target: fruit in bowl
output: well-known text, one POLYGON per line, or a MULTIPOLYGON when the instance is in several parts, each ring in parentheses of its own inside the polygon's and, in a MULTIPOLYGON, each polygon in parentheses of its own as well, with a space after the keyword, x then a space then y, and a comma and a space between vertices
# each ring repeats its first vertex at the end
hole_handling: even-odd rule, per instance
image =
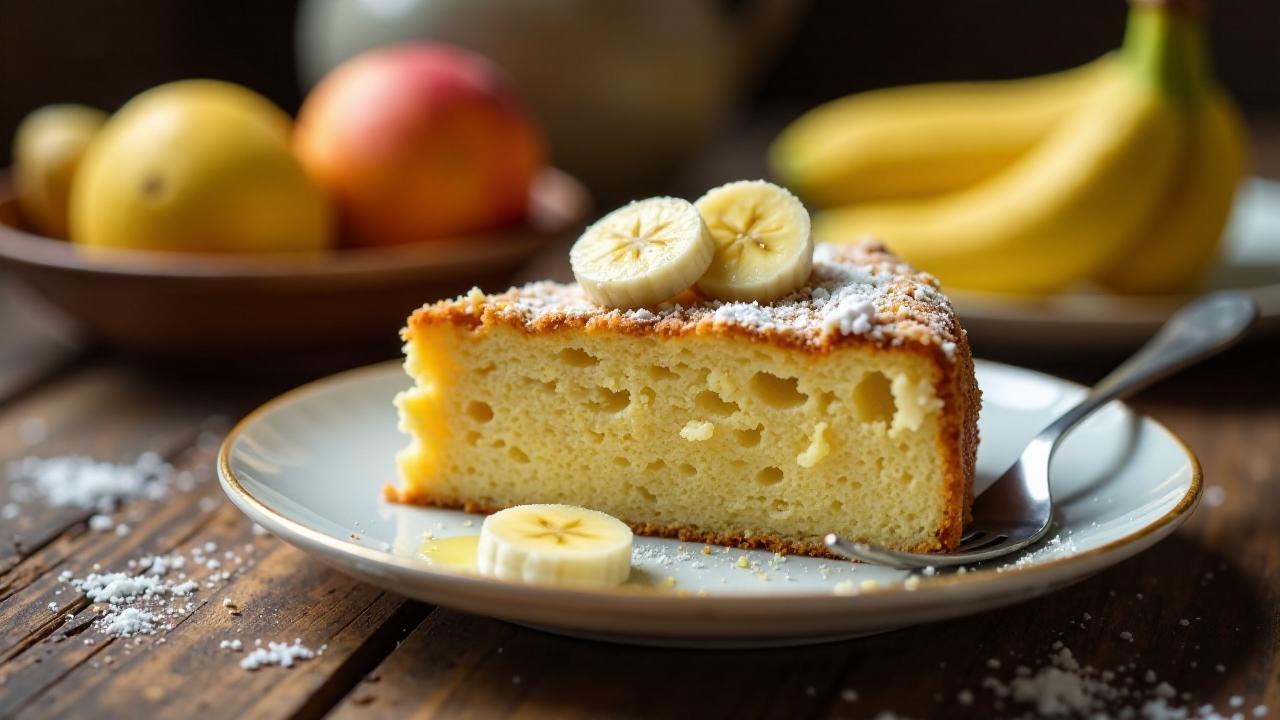
POLYGON ((286 114, 264 98, 243 87, 211 80, 188 80, 166 84, 144 92, 121 108, 89 145, 71 188, 70 239, 83 247, 193 252, 273 253, 322 250, 330 245, 333 233, 329 204, 290 151, 291 121, 286 114))
MULTIPOLYGON (((378 226, 349 242, 339 234, 335 203, 305 168, 295 146, 293 119, 264 97, 234 84, 209 80, 178 81, 141 93, 102 125, 84 122, 68 144, 84 152, 45 152, 46 135, 68 134, 65 110, 38 111, 18 155, 29 160, 24 169, 41 181, 16 187, 0 172, 0 264, 102 341, 148 355, 177 356, 222 369, 225 359, 254 357, 253 364, 287 369, 302 361, 331 370, 374 348, 395 351, 390 339, 407 309, 426 297, 455 295, 473 286, 505 288, 518 268, 542 247, 576 234, 590 205, 589 193, 574 178, 542 164, 540 137, 500 83, 484 84, 498 72, 472 55, 459 59, 447 54, 462 87, 441 80, 424 91, 436 100, 365 107, 371 117, 405 119, 413 134, 374 122, 365 141, 347 136, 336 158, 359 160, 374 145, 387 151, 375 157, 384 167, 363 163, 331 166, 364 188, 390 188, 373 208, 432 202, 447 211, 466 211, 467 223, 435 224, 422 234, 401 233, 389 242, 378 226), (70 207, 51 214, 70 223, 70 233, 51 232, 19 209, 22 204, 57 207, 46 187, 68 194, 70 207), (394 183, 398 172, 416 185, 394 183), (390 185, 364 185, 370 176, 390 185), (369 175, 345 175, 351 168, 369 175)), ((343 117, 335 114, 314 128, 334 133, 343 117)))
POLYGON ((339 66, 312 91, 300 110, 294 144, 297 156, 314 179, 334 201, 342 223, 344 243, 354 246, 385 246, 486 231, 519 222, 525 217, 530 183, 544 162, 543 140, 497 67, 477 54, 444 45, 416 44, 369 51, 339 66))
POLYGON ((76 104, 59 104, 42 107, 29 114, 18 127, 13 144, 13 179, 17 199, 23 218, 34 229, 48 236, 67 238, 67 213, 71 184, 87 147, 107 120, 107 115, 98 109, 76 104))

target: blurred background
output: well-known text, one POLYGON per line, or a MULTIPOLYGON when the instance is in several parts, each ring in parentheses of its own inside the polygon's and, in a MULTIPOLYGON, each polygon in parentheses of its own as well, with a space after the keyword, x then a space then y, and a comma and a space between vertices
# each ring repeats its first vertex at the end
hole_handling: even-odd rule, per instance
MULTIPOLYGON (((1021 228, 1003 193, 983 201, 981 188, 1051 141, 1063 117, 1102 117, 1084 102, 1083 80, 1073 90, 1040 81, 1017 101, 931 91, 923 110, 895 100, 893 109, 840 111, 822 122, 823 103, 874 89, 940 81, 1030 78, 1081 67, 1121 46, 1131 8, 1124 0, 990 0, 859 3, 834 0, 360 0, 33 2, 0 2, 0 165, 12 166, 19 126, 33 110, 56 103, 80 103, 111 113, 143 91, 186 78, 213 78, 257 91, 299 121, 277 147, 258 147, 256 164, 222 186, 215 171, 253 143, 199 113, 162 144, 143 131, 127 142, 107 142, 98 119, 55 113, 29 125, 30 174, 57 191, 23 193, 17 170, 11 199, 0 198, 0 262, 103 345, 177 356, 262 349, 296 355, 363 344, 382 358, 396 354, 395 332, 409 310, 428 300, 540 278, 571 279, 566 250, 585 223, 627 200, 659 193, 692 198, 729 179, 771 177, 791 187, 813 210, 815 238, 845 243, 875 233, 908 261, 940 277, 982 355, 1123 354, 1149 336, 1177 305, 1206 288, 1247 288, 1259 299, 1267 332, 1280 330, 1280 145, 1280 18, 1273 0, 1212 1, 1205 23, 1212 71, 1227 95, 1206 84, 1208 101, 1179 108, 1165 86, 1160 109, 1188 129, 1158 151, 1170 164, 1112 163, 1106 146, 1079 155, 1094 188, 1121 188, 1078 203, 1057 167, 1012 181, 1038 180, 1047 223, 1021 228), (174 160, 205 170, 184 179, 201 199, 163 233, 151 222, 150 177, 123 177, 174 160), (454 44, 477 52, 471 60, 384 60, 313 90, 335 68, 366 49, 423 40, 454 44), (986 254, 957 251, 956 222, 928 224, 928 203, 955 197, 991 220, 970 235, 1004 239, 986 254), (505 71, 517 96, 480 87, 478 105, 450 99, 445 78, 486 67, 484 57, 505 71), (263 170, 296 173, 299 162, 319 200, 265 198, 286 191, 263 170), (93 173, 72 168, 94 137, 116 153, 93 173), (307 233, 321 260, 262 258, 307 233), (81 231, 66 228, 71 177, 85 188, 81 231), (83 253, 91 245, 166 256, 83 253), (881 215, 881 201, 922 201, 881 215), (62 224, 36 222, 41 207, 62 224), (1024 259, 987 274, 1007 256, 1024 259), (456 112, 447 129, 432 119, 456 112)), ((1136 158, 1154 130, 1115 128, 1111 134, 1136 158)), ((192 108, 205 101, 188 85, 165 88, 175 106, 192 108)), ((279 110, 240 95, 237 114, 278 117, 279 110)), ((1164 60, 1203 68, 1195 53, 1164 60)))
MULTIPOLYGON (((734 32, 753 36, 741 59, 711 60, 712 52, 681 50, 681 57, 699 61, 709 73, 717 63, 740 65, 719 78, 661 77, 668 82, 700 82, 734 100, 723 108, 683 110, 711 129, 755 120, 775 127, 817 102, 869 88, 941 80, 1021 77, 1076 66, 1120 45, 1127 6, 1118 0, 918 0, 890 3, 855 3, 833 0, 708 1, 669 0, 630 4, 628 22, 615 26, 605 17, 628 5, 574 0, 456 2, 452 0, 333 0, 199 3, 158 0, 119 0, 109 3, 3 0, 0 8, 0 137, 10 137, 25 113, 47 103, 74 101, 112 110, 142 90, 170 80, 191 77, 217 78, 245 84, 294 113, 325 52, 313 46, 327 42, 334 60, 363 43, 431 34, 469 42, 497 58, 565 51, 577 58, 600 44, 600 33, 620 31, 636 40, 616 47, 618 66, 634 63, 660 69, 662 43, 685 48, 692 41, 735 43, 734 32), (541 38, 523 16, 533 9, 542 14, 578 14, 575 38, 546 27, 541 38), (305 62, 301 63, 293 40, 300 10, 322 16, 302 39, 305 62), (746 28, 762 4, 769 30, 746 28), (702 26, 704 8, 723 17, 722 27, 702 26), (321 27, 350 17, 341 30, 321 27), (518 16, 504 23, 501 12, 518 16)), ((1231 0, 1214 3, 1210 17, 1213 59, 1219 77, 1248 114, 1280 113, 1280 14, 1272 0, 1231 0)), ((619 93, 627 88, 593 86, 617 81, 598 76, 613 59, 577 64, 582 76, 547 79, 574 92, 619 93)), ((610 182, 607 194, 621 196, 651 190, 652 177, 610 182)), ((572 148, 552 147, 554 160, 572 154, 572 148)), ((0 142, 0 163, 8 164, 10 147, 0 142)))

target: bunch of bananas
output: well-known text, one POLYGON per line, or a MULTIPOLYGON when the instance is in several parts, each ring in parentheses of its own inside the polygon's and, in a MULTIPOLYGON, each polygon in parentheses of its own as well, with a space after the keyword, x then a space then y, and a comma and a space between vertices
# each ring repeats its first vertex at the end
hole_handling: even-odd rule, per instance
POLYGON ((814 206, 826 208, 814 217, 813 233, 818 241, 851 242, 867 235, 876 235, 906 260, 938 276, 947 286, 982 291, 1028 294, 1055 292, 1084 281, 1096 281, 1120 293, 1178 293, 1192 288, 1213 261, 1246 162, 1245 132, 1234 102, 1212 79, 1200 16, 1176 2, 1132 2, 1123 48, 1083 66, 1058 74, 1010 81, 936 84, 873 91, 833 101, 802 116, 782 133, 769 152, 775 174, 814 206))

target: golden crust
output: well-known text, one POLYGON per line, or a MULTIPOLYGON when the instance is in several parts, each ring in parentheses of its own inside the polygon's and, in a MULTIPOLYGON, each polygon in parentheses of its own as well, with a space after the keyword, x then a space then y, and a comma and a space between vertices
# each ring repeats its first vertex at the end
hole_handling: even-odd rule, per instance
POLYGON ((691 335, 747 339, 787 349, 822 354, 851 345, 921 349, 936 353, 942 362, 951 362, 964 335, 947 300, 931 275, 915 271, 874 240, 847 246, 825 246, 815 261, 811 284, 767 306, 753 303, 725 303, 701 297, 691 290, 653 308, 623 311, 591 304, 576 285, 535 283, 490 296, 475 289, 466 295, 425 306, 412 314, 402 335, 407 342, 421 328, 445 323, 474 329, 503 324, 536 334, 567 330, 664 337, 691 335), (839 327, 841 318, 860 301, 867 302, 865 330, 848 332, 839 327))
MULTIPOLYGON (((653 309, 621 311, 590 305, 575 286, 537 283, 489 297, 475 290, 465 296, 425 306, 413 314, 401 336, 408 342, 420 329, 445 323, 475 329, 503 324, 535 335, 575 331, 662 337, 696 335, 765 343, 789 350, 823 355, 848 346, 861 345, 917 354, 932 364, 935 387, 943 404, 940 421, 939 450, 944 458, 944 494, 949 513, 930 544, 904 549, 922 552, 956 548, 971 512, 978 434, 977 420, 981 400, 967 337, 933 277, 912 270, 876 241, 831 249, 822 259, 815 259, 815 279, 796 293, 767 306, 716 302, 687 293, 653 309), (866 300, 866 323, 850 332, 842 304, 866 300), (869 278, 868 287, 847 288, 869 278)), ((821 557, 833 557, 821 543, 799 541, 775 535, 709 531, 691 526, 627 521, 637 534, 821 557)), ((486 513, 502 510, 465 499, 426 496, 386 487, 388 500, 486 513)))

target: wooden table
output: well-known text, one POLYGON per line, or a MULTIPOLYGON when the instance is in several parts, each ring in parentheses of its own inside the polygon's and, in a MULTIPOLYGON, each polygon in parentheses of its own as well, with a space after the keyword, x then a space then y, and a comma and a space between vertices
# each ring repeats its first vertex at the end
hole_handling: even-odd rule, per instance
MULTIPOLYGON (((802 648, 743 652, 646 649, 567 639, 448 609, 429 607, 348 579, 273 537, 261 535, 224 499, 211 475, 210 457, 227 423, 294 382, 182 376, 92 350, 65 355, 49 349, 47 337, 31 338, 24 301, 6 297, 0 304, 5 366, 0 368, 0 460, 74 453, 119 460, 153 449, 192 474, 192 489, 161 501, 130 502, 112 517, 131 528, 126 536, 86 527, 90 512, 23 502, 19 518, 0 519, 0 717, 292 718, 331 715, 342 718, 455 717, 873 717, 885 709, 905 717, 1020 717, 1030 706, 1007 704, 999 711, 982 679, 1020 664, 1039 667, 1060 641, 1081 661, 1105 669, 1132 662, 1189 695, 1193 708, 1205 703, 1249 717, 1260 703, 1280 717, 1280 373, 1280 341, 1255 342, 1142 394, 1134 404, 1181 434, 1199 455, 1217 505, 1204 504, 1179 532, 1146 553, 1061 592, 999 611, 858 640, 802 648), (173 627, 139 641, 107 639, 86 626, 100 611, 58 577, 124 567, 130 558, 212 544, 231 576, 195 593, 192 612, 174 620, 173 627), (240 670, 241 654, 218 646, 230 639, 301 640, 324 653, 289 669, 240 670)), ((1101 376, 1106 363, 1072 361, 1044 369, 1087 383, 1101 376)), ((196 577, 217 573, 200 565, 196 577)))

